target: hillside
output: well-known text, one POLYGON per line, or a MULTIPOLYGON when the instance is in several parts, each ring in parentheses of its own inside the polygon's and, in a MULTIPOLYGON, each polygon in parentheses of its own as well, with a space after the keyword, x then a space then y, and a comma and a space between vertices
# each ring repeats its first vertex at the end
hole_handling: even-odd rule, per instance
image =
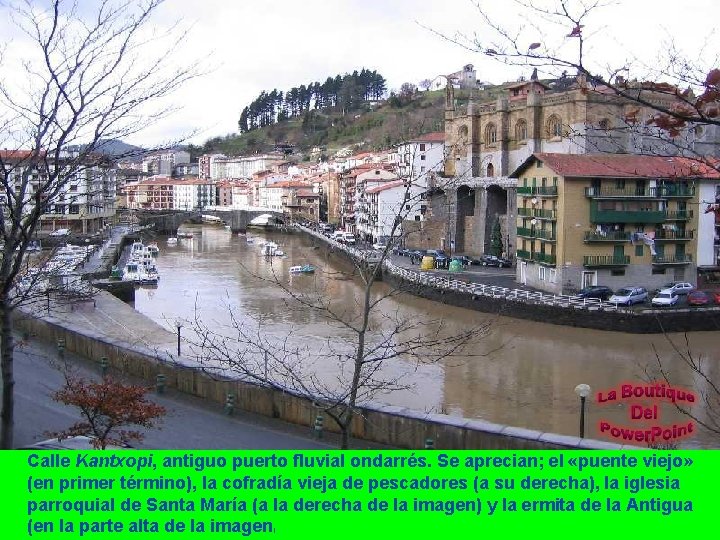
MULTIPOLYGON (((218 152, 228 155, 246 155, 271 151, 280 143, 287 143, 294 146, 296 151, 304 159, 310 159, 311 149, 321 147, 323 154, 330 156, 343 147, 355 147, 359 150, 368 151, 388 148, 403 141, 427 132, 444 130, 445 89, 433 91, 418 92, 408 99, 391 98, 382 102, 366 103, 362 109, 345 114, 329 110, 311 110, 303 116, 289 119, 239 135, 212 138, 201 146, 191 146, 189 150, 193 158, 203 153, 218 152)), ((495 99, 503 89, 500 85, 476 92, 475 99, 481 102, 495 99)), ((467 101, 468 95, 456 89, 456 100, 461 108, 467 101)))

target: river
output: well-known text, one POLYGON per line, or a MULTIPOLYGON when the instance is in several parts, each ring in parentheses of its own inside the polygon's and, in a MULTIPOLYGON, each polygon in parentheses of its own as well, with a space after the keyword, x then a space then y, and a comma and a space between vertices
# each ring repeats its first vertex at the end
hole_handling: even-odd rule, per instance
MULTIPOLYGON (((448 306, 409 295, 398 295, 385 300, 373 314, 374 324, 384 325, 390 314, 401 314, 412 321, 442 320, 446 331, 453 332, 489 325, 489 333, 480 339, 469 357, 454 357, 426 366, 399 359, 385 363, 383 377, 400 377, 408 389, 376 395, 374 400, 429 412, 436 412, 561 434, 578 435, 580 402, 573 390, 578 383, 590 384, 594 393, 588 398, 586 437, 611 440, 599 432, 601 421, 624 426, 687 424, 688 419, 666 403, 658 408, 658 418, 643 423, 629 419, 629 404, 622 402, 597 403, 597 392, 616 388, 623 383, 642 383, 656 377, 659 357, 674 386, 690 388, 700 395, 705 388, 680 357, 688 353, 704 361, 705 371, 716 383, 720 380, 718 351, 720 332, 698 332, 685 335, 639 335, 559 326, 496 316, 448 306)), ((287 258, 272 258, 272 266, 261 254, 258 245, 215 225, 186 227, 195 237, 181 240, 176 246, 167 246, 163 237, 158 240, 161 250, 157 263, 162 278, 157 288, 138 288, 134 308, 173 331, 176 318, 189 321, 197 316, 210 327, 227 327, 230 309, 240 319, 262 317, 263 330, 277 338, 291 332, 294 341, 308 347, 330 347, 349 333, 309 309, 296 309, 285 293, 271 282, 273 274, 297 291, 312 293, 317 286, 335 307, 344 307, 348 316, 357 315, 356 302, 361 286, 343 272, 350 268, 334 256, 328 258, 305 236, 262 233, 256 236, 272 239, 286 252, 287 258), (290 265, 315 264, 319 270, 315 275, 287 277, 290 265)), ((682 444, 688 447, 720 447, 711 436, 701 430, 682 444)), ((314 367, 326 379, 332 379, 338 367, 328 364, 314 367)), ((691 409, 702 419, 706 418, 706 410, 700 404, 691 409)), ((388 292, 386 285, 378 283, 378 294, 388 292)))

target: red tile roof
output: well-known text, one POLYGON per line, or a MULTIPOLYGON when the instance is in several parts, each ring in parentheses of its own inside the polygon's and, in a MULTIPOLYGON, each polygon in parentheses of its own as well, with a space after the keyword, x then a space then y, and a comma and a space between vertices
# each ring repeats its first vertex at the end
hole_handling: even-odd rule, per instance
POLYGON ((669 157, 621 154, 590 154, 578 155, 564 154, 538 153, 532 155, 509 176, 516 177, 533 162, 540 159, 552 170, 565 177, 607 177, 618 178, 622 177, 667 178, 720 178, 720 172, 712 167, 708 163, 685 157, 669 157))
POLYGON ((366 189, 365 192, 369 194, 376 193, 397 187, 402 186, 403 184, 403 180, 395 180, 366 189))
POLYGON ((445 142, 445 132, 430 132, 432 133, 427 133, 419 136, 419 137, 412 139, 412 142, 445 142))

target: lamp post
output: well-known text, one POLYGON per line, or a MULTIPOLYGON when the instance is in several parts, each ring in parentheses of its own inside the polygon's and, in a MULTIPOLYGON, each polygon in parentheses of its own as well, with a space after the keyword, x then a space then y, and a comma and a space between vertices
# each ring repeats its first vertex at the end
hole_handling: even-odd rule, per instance
POLYGON ((181 353, 181 329, 183 326, 182 322, 179 318, 175 321, 175 325, 177 329, 177 356, 180 357, 181 353))
POLYGON ((591 387, 586 384, 579 384, 574 388, 575 393, 579 396, 581 401, 580 416, 580 438, 584 438, 585 426, 585 406, 586 398, 590 395, 591 391, 591 387))

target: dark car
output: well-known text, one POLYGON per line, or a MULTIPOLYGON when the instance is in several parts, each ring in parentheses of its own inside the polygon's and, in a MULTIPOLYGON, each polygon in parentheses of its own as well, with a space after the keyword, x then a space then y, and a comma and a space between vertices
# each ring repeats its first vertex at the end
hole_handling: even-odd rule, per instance
POLYGON ((445 269, 449 267, 450 259, 450 258, 444 255, 434 255, 434 263, 436 268, 441 269, 445 269))
POLYGON ((577 296, 581 298, 592 298, 601 300, 606 301, 612 296, 613 292, 609 287, 605 286, 590 286, 582 289, 578 292, 577 296))
POLYGON ((689 306, 702 306, 707 305, 713 303, 710 295, 703 291, 696 290, 689 293, 687 297, 687 302, 689 306))
POLYGON ((409 250, 407 254, 408 257, 410 257, 412 263, 415 264, 419 264, 424 256, 425 256, 425 251, 423 250, 409 250))
POLYGON ((508 268, 512 266, 512 261, 504 258, 491 255, 482 255, 480 258, 481 264, 484 266, 494 266, 500 268, 508 268))

